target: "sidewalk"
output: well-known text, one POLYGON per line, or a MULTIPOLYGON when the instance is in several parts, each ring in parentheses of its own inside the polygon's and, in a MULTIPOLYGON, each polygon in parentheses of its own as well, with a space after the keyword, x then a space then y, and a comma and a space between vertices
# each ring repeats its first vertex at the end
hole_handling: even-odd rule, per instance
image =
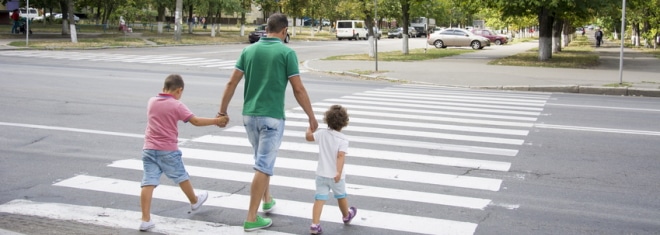
MULTIPOLYGON (((619 95, 631 95, 660 97, 660 60, 647 54, 628 48, 624 50, 623 82, 633 83, 631 88, 621 88, 603 87, 605 84, 619 84, 619 57, 620 47, 611 43, 607 43, 603 46, 594 50, 600 54, 600 65, 591 69, 548 68, 492 65, 487 64, 493 56, 486 57, 487 53, 494 53, 495 50, 482 50, 472 53, 426 61, 406 62, 378 62, 378 70, 382 72, 365 78, 379 78, 409 82, 461 87, 531 91, 562 92, 619 95)), ((315 59, 304 62, 304 66, 310 70, 360 76, 350 71, 363 70, 375 71, 375 61, 358 61, 324 60, 315 59)), ((538 47, 538 41, 511 45, 506 45, 508 54, 497 56, 502 57, 516 54, 530 49, 538 47)))

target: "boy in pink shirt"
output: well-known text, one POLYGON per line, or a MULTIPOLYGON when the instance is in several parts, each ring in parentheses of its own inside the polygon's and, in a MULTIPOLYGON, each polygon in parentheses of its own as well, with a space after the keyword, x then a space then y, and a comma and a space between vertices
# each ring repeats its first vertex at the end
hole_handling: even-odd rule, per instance
POLYGON ((147 110, 148 120, 145 132, 145 139, 142 157, 144 172, 141 185, 142 189, 140 198, 142 214, 142 222, 138 230, 145 231, 155 227, 155 223, 150 218, 150 210, 152 197, 155 187, 159 185, 160 175, 164 174, 178 184, 191 203, 191 211, 197 211, 208 198, 208 192, 204 191, 196 196, 181 158, 182 154, 178 147, 178 121, 189 122, 195 126, 226 125, 228 117, 209 118, 197 117, 179 100, 183 94, 184 84, 182 77, 177 74, 172 74, 165 79, 163 92, 149 99, 147 110))

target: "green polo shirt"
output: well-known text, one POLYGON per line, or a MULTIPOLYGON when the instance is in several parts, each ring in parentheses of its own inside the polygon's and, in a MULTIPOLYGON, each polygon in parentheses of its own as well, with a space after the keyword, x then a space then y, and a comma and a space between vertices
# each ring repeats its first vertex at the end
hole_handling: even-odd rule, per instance
POLYGON ((285 119, 284 109, 285 93, 288 83, 288 79, 293 76, 299 75, 298 60, 294 51, 290 48, 284 45, 279 38, 266 37, 262 37, 258 42, 248 47, 244 48, 236 64, 236 68, 244 73, 245 82, 244 91, 244 101, 242 114, 248 116, 266 116, 281 119, 285 119))

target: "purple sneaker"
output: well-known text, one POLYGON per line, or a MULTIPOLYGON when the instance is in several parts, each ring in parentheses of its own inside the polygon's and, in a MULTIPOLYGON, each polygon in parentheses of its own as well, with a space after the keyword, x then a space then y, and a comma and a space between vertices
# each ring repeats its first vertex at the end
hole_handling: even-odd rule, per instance
POLYGON ((310 233, 313 234, 320 234, 322 233, 322 229, 320 225, 321 224, 312 224, 310 227, 310 233))
POLYGON ((354 217, 355 217, 357 213, 357 209, 354 207, 350 207, 349 210, 349 215, 343 219, 344 224, 350 224, 350 223, 354 217))

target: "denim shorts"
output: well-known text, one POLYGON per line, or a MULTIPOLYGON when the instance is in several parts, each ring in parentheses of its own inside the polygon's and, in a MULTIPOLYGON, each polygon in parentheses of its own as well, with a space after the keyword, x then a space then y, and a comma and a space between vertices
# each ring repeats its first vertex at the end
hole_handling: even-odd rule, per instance
POLYGON ((282 139, 284 128, 284 119, 279 119, 262 116, 243 116, 243 121, 247 134, 249 140, 253 148, 255 164, 252 168, 270 176, 272 176, 276 158, 282 139))
POLYGON ((145 149, 143 152, 142 157, 144 172, 141 185, 142 187, 150 185, 158 186, 160 178, 163 173, 177 184, 179 184, 189 179, 189 175, 185 169, 182 159, 182 153, 180 150, 172 151, 165 151, 145 149))
POLYGON ((328 200, 330 191, 331 189, 334 195, 334 198, 339 199, 344 198, 347 196, 345 188, 345 179, 341 179, 339 182, 335 183, 334 178, 329 178, 320 176, 316 176, 316 190, 315 199, 318 200, 324 200, 322 201, 328 200))

